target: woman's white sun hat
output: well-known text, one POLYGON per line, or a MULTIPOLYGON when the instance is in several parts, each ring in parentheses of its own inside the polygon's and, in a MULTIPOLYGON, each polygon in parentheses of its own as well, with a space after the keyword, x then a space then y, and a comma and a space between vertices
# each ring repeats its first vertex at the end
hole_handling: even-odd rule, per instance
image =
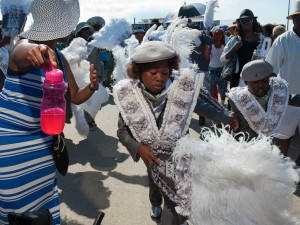
POLYGON ((31 7, 31 11, 33 19, 33 23, 29 29, 18 36, 22 37, 36 41, 46 41, 66 37, 73 31, 77 24, 79 19, 80 13, 79 0, 33 0, 31 7))

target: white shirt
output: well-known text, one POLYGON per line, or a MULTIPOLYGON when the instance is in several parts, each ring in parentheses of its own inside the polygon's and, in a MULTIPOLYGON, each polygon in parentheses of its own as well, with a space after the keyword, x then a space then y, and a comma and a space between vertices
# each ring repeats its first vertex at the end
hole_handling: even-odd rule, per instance
POLYGON ((294 31, 287 31, 278 37, 274 42, 266 58, 266 59, 274 68, 274 73, 278 74, 278 76, 284 79, 288 82, 291 95, 292 94, 300 94, 300 39, 294 31))
POLYGON ((224 48, 224 46, 223 44, 220 48, 216 48, 215 45, 212 45, 210 57, 210 61, 209 66, 215 68, 223 67, 222 66, 222 64, 220 60, 220 57, 223 52, 224 48))

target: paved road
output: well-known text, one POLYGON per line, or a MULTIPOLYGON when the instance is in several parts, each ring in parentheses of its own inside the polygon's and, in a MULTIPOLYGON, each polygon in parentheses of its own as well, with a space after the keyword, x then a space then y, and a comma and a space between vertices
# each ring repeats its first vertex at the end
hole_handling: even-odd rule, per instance
MULTIPOLYGON (((98 126, 94 131, 90 131, 89 135, 86 140, 79 136, 74 126, 74 121, 66 126, 64 131, 70 156, 70 165, 68 174, 64 177, 58 176, 58 184, 60 193, 61 207, 62 225, 92 225, 99 209, 106 213, 101 225, 153 225, 158 224, 150 218, 149 214, 150 204, 148 198, 148 184, 146 170, 142 161, 134 163, 127 151, 118 141, 116 135, 118 111, 112 100, 111 95, 109 103, 102 108, 97 115, 95 120, 98 126)), ((200 130, 197 119, 197 115, 194 115, 190 129, 190 135, 197 137, 200 130)), ((291 153, 291 157, 295 158, 300 152, 300 137, 298 136, 293 142, 291 153)), ((300 215, 300 190, 293 198, 296 212, 300 215)))

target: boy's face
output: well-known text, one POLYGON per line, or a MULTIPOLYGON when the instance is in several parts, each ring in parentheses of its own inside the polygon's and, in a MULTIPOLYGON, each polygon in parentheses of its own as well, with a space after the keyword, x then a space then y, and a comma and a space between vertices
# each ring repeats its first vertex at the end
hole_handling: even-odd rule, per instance
POLYGON ((163 60, 163 61, 152 62, 142 73, 141 77, 142 81, 145 86, 151 93, 156 94, 160 93, 164 88, 168 79, 170 74, 168 62, 167 60, 163 60))
POLYGON ((269 88, 269 77, 256 81, 247 81, 248 90, 254 95, 258 97, 264 96, 268 92, 269 88))

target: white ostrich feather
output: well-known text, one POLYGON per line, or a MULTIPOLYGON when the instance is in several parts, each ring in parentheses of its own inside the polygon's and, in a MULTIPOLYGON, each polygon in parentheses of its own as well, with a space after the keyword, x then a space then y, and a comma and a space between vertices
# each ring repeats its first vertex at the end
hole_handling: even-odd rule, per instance
MULTIPOLYGON (((173 154, 177 160, 185 156, 191 156, 191 163, 184 168, 189 167, 192 174, 192 178, 191 213, 190 218, 194 225, 219 225, 223 224, 238 225, 244 224, 251 225, 260 225, 264 224, 283 225, 300 224, 292 215, 291 207, 292 195, 296 189, 296 185, 299 181, 299 170, 295 170, 295 163, 288 158, 284 158, 277 147, 271 144, 271 139, 263 136, 248 142, 242 140, 238 141, 223 128, 215 132, 208 130, 202 131, 203 141, 195 139, 188 136, 178 141, 176 148, 173 154)), ((178 165, 177 168, 184 167, 183 165, 178 165)))
MULTIPOLYGON (((136 38, 135 35, 132 35, 132 36, 124 41, 126 45, 125 48, 125 52, 126 56, 131 56, 133 53, 135 49, 139 44, 139 42, 136 38)), ((120 46, 115 46, 118 47, 120 46)))
POLYGON ((80 64, 81 61, 85 59, 87 59, 87 41, 84 39, 80 37, 73 39, 69 46, 61 51, 67 59, 70 65, 76 64, 80 64))
POLYGON ((207 28, 211 28, 213 26, 214 20, 214 16, 215 8, 218 7, 219 7, 218 4, 218 0, 210 0, 207 4, 205 11, 204 18, 204 26, 207 28))
POLYGON ((153 25, 148 29, 143 38, 142 44, 143 43, 150 41, 149 40, 150 35, 156 30, 157 26, 155 23, 154 25, 153 25))
POLYGON ((163 37, 165 33, 165 30, 163 26, 162 25, 160 26, 154 31, 150 34, 149 39, 149 40, 153 41, 152 40, 162 41, 163 37))
POLYGON ((174 48, 176 52, 180 57, 180 67, 183 68, 193 67, 191 62, 190 59, 190 55, 193 50, 195 46, 195 43, 199 44, 199 40, 201 44, 201 42, 199 38, 201 34, 201 31, 194 29, 188 28, 186 25, 189 19, 185 18, 176 18, 170 25, 167 29, 164 35, 162 40, 170 44, 174 48))
POLYGON ((177 18, 173 20, 168 27, 162 40, 163 41, 170 44, 173 41, 171 41, 173 33, 174 33, 175 28, 179 26, 179 25, 183 25, 186 26, 188 22, 188 18, 177 18))
POLYGON ((92 118, 96 118, 95 117, 97 113, 101 108, 102 104, 106 103, 108 101, 109 95, 105 88, 102 84, 99 84, 99 89, 96 91, 94 93, 88 100, 81 104, 79 106, 83 109, 89 113, 92 118))
POLYGON ((94 40, 90 42, 90 45, 100 48, 105 48, 103 49, 111 50, 117 45, 122 45, 125 39, 129 38, 131 34, 131 24, 124 19, 112 19, 109 24, 106 25, 99 31, 93 34, 93 36, 94 40))
POLYGON ((84 116, 84 111, 80 106, 76 105, 75 105, 71 103, 71 107, 75 120, 75 127, 78 132, 82 137, 86 138, 88 136, 89 132, 89 125, 88 125, 84 116))
MULTIPOLYGON (((127 54, 126 51, 127 47, 125 48, 124 48, 120 46, 116 46, 113 50, 114 59, 116 64, 112 74, 112 76, 116 81, 117 82, 123 79, 129 78, 127 76, 126 69, 128 64, 129 58, 127 58, 127 55, 131 52, 130 50, 127 54)), ((129 48, 131 48, 130 46, 129 48)))
MULTIPOLYGON (((87 52, 86 41, 81 38, 76 38, 71 42, 69 46, 62 51, 69 64, 72 71, 77 84, 79 88, 83 88, 87 86, 90 82, 90 63, 86 60, 87 56, 87 52)), ((81 110, 87 111, 93 119, 101 108, 101 105, 108 101, 109 95, 105 88, 104 88, 102 84, 99 84, 99 89, 85 102, 77 106, 72 108, 75 115, 76 124, 76 128, 78 131, 78 133, 84 137, 87 137, 89 129, 86 134, 86 128, 88 125, 81 110)))

